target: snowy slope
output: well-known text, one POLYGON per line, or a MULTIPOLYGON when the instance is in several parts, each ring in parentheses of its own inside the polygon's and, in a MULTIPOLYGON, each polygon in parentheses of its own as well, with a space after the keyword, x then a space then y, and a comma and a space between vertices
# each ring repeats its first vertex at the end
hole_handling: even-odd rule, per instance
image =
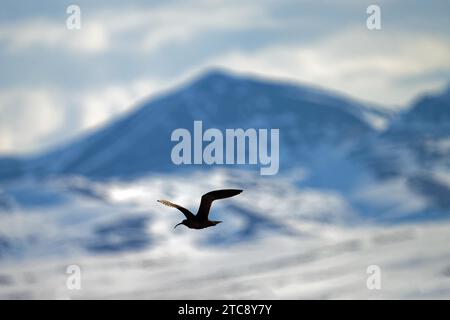
MULTIPOLYGON (((443 221, 417 224, 385 225, 360 223, 351 212, 345 199, 330 191, 311 189, 296 190, 292 180, 278 180, 267 184, 250 174, 244 177, 224 171, 218 171, 211 175, 198 174, 177 177, 163 176, 129 182, 119 182, 103 185, 89 186, 108 200, 73 194, 59 203, 35 205, 25 210, 0 216, 3 235, 8 234, 11 241, 5 256, 0 262, 0 299, 7 299, 81 299, 123 298, 128 299, 220 298, 275 299, 381 299, 414 299, 421 298, 448 299, 450 295, 450 249, 448 245, 450 221, 443 221), (198 231, 184 228, 173 230, 173 225, 183 218, 175 209, 162 207, 154 199, 167 198, 195 210, 199 196, 207 190, 221 186, 246 187, 241 196, 214 204, 212 216, 224 221, 220 227, 198 231), (70 290, 66 287, 67 267, 75 264, 81 268, 81 291, 70 290), (367 267, 375 264, 381 268, 382 290, 368 290, 366 283, 368 277, 367 267), (182 192, 191 187, 190 193, 182 192)), ((62 185, 71 185, 83 190, 83 182, 66 182, 62 185)))

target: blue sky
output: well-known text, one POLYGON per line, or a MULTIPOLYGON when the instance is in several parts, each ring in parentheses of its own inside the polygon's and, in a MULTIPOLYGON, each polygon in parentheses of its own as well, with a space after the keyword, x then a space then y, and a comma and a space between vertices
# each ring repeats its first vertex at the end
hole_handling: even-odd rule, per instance
POLYGON ((369 1, 362 0, 322 1, 107 1, 2 1, 0 7, 0 154, 36 152, 65 141, 86 130, 90 130, 135 107, 139 101, 182 82, 210 67, 223 67, 236 71, 295 81, 338 91, 356 98, 398 109, 405 106, 420 93, 439 90, 450 84, 450 40, 449 1, 417 1, 413 0, 369 1), (366 9, 371 3, 381 6, 381 30, 371 31, 366 28, 366 9), (66 29, 67 8, 72 3, 81 7, 82 30, 66 29))

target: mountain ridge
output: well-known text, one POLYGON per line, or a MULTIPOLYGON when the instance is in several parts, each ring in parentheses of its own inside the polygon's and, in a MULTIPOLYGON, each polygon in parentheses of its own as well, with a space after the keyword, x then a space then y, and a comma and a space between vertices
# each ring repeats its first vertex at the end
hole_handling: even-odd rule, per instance
MULTIPOLYGON (((89 134, 82 136, 22 163, 22 170, 36 175, 63 174, 79 174, 92 177, 131 176, 175 168, 170 163, 170 131, 176 128, 184 127, 191 128, 193 120, 203 120, 208 127, 229 128, 269 127, 282 126, 290 143, 298 137, 303 137, 300 142, 314 144, 317 139, 326 140, 331 143, 342 140, 336 133, 343 132, 363 135, 374 130, 363 116, 363 105, 351 100, 329 94, 322 90, 272 81, 233 75, 217 70, 213 70, 196 78, 186 85, 145 102, 136 110, 89 134), (143 149, 145 145, 164 154, 157 157, 154 153, 143 149), (117 164, 124 161, 131 162, 129 167, 117 164), (165 133, 165 140, 159 139, 161 133, 165 133), (331 131, 327 133, 320 126, 322 125, 331 131), (298 125, 302 125, 302 130, 297 130, 298 125)), ((15 167, 20 167, 19 160, 15 167)))
POLYGON ((359 144, 378 136, 385 136, 399 120, 415 110, 416 106, 428 102, 429 95, 418 99, 415 105, 398 115, 384 131, 372 125, 370 117, 379 117, 389 122, 393 116, 382 109, 377 109, 355 100, 331 93, 323 89, 255 77, 232 74, 219 69, 214 69, 198 76, 188 83, 142 103, 138 108, 87 134, 83 134, 69 142, 35 156, 19 158, 9 157, 0 158, 0 180, 13 179, 20 176, 81 175, 93 178, 134 177, 144 174, 170 171, 183 168, 174 166, 170 160, 170 150, 173 145, 170 140, 170 132, 176 128, 191 128, 194 120, 202 120, 206 127, 229 128, 269 128, 280 127, 284 147, 285 167, 292 167, 296 158, 301 163, 312 160, 308 158, 318 146, 327 145, 332 148, 348 144, 359 144), (158 155, 152 150, 159 150, 158 155))

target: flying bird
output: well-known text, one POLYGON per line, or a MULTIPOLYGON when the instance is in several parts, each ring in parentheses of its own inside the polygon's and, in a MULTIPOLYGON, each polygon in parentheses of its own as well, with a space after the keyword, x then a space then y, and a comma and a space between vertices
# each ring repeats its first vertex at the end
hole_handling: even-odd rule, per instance
POLYGON ((235 196, 241 193, 244 190, 232 189, 225 189, 221 190, 218 190, 207 193, 202 196, 199 208, 197 214, 195 215, 190 211, 183 207, 173 203, 166 200, 156 200, 159 202, 167 206, 175 208, 179 210, 184 214, 186 218, 182 222, 175 225, 174 229, 179 225, 184 225, 192 229, 202 229, 216 225, 223 221, 211 221, 208 217, 212 203, 215 200, 227 198, 235 196))

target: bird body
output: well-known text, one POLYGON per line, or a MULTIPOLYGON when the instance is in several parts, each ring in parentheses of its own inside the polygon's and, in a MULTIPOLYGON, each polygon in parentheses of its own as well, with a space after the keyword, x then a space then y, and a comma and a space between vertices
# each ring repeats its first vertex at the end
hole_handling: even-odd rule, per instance
POLYGON ((186 219, 181 222, 173 227, 175 228, 179 225, 184 225, 192 229, 202 229, 217 225, 223 221, 211 221, 208 217, 212 203, 215 200, 227 198, 240 194, 243 190, 233 189, 221 189, 223 190, 218 190, 207 193, 202 196, 200 205, 197 214, 195 215, 187 209, 169 201, 165 200, 156 200, 159 202, 167 206, 175 208, 179 210, 185 215, 186 219))
POLYGON ((203 229, 209 227, 214 226, 222 222, 223 221, 211 221, 209 220, 205 222, 201 221, 189 220, 182 220, 186 222, 181 224, 183 224, 189 228, 194 229, 203 229))

